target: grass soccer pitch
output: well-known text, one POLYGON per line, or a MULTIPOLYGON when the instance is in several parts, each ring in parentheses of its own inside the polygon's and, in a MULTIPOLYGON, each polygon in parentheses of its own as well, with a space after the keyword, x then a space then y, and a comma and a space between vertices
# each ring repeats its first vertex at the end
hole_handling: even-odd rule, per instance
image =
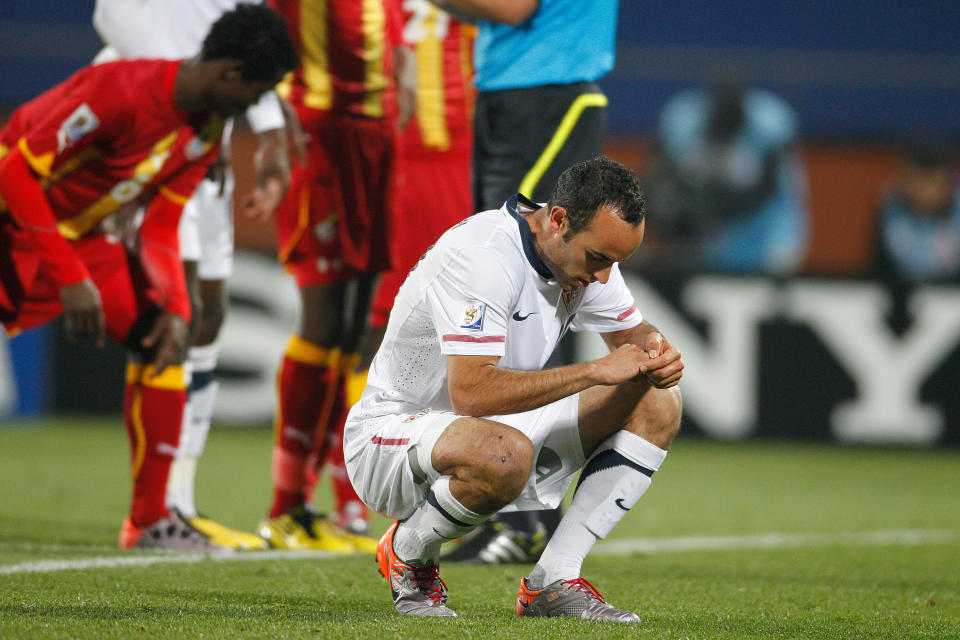
MULTIPOLYGON (((388 590, 370 555, 339 556, 271 551, 212 557, 154 552, 123 552, 114 547, 129 495, 126 436, 119 420, 56 420, 0 426, 0 638, 239 638, 574 638, 736 639, 741 638, 960 638, 960 450, 875 449, 774 442, 725 444, 680 437, 648 493, 586 560, 583 574, 616 606, 638 612, 642 625, 620 626, 563 619, 517 619, 513 613, 518 581, 531 568, 525 564, 485 567, 445 564, 441 568, 458 619, 409 619, 393 613, 388 590)), ((270 430, 214 429, 198 471, 198 507, 225 524, 253 531, 269 503, 270 430)), ((329 488, 320 485, 321 508, 329 501, 329 488)), ((378 535, 389 523, 378 516, 373 524, 378 535)))

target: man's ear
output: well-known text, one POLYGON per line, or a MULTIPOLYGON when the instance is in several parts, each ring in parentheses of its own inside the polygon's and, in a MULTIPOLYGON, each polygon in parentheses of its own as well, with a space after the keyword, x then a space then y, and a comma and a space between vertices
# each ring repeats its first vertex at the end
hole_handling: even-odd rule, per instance
POLYGON ((225 58, 217 61, 218 65, 217 71, 219 79, 226 82, 236 81, 242 79, 243 65, 241 60, 225 58))
POLYGON ((569 223, 567 219, 567 214, 566 209, 558 205, 553 205, 549 213, 549 221, 551 230, 555 233, 565 233, 569 227, 569 223))

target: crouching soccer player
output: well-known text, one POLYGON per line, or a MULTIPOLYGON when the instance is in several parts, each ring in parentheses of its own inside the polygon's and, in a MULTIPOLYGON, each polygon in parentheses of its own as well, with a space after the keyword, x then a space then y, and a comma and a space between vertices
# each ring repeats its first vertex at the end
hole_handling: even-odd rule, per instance
POLYGON ((32 328, 65 314, 68 333, 76 339, 102 343, 106 334, 130 348, 124 414, 131 445, 133 492, 131 510, 120 533, 120 547, 157 547, 206 550, 217 547, 165 507, 165 490, 172 456, 177 449, 185 398, 185 381, 182 366, 191 312, 178 245, 177 230, 182 208, 218 154, 224 119, 242 113, 297 63, 282 17, 261 7, 226 13, 212 26, 199 55, 186 60, 123 61, 86 68, 19 108, 0 134, 0 318, 10 333, 32 328), (102 222, 116 212, 134 209, 144 203, 143 221, 130 247, 103 231, 102 222))
POLYGON ((361 401, 349 413, 343 441, 347 470, 359 495, 372 509, 398 520, 380 540, 377 556, 381 573, 388 579, 396 611, 409 615, 452 616, 437 565, 441 544, 466 534, 503 507, 524 510, 557 507, 576 471, 583 470, 571 505, 531 574, 521 580, 515 611, 522 616, 570 616, 593 620, 637 622, 637 615, 612 607, 580 573, 582 562, 596 540, 604 538, 648 488, 680 423, 681 399, 677 385, 684 367, 679 351, 642 317, 616 266, 629 257, 643 240, 645 201, 635 174, 609 158, 599 157, 570 167, 560 177, 545 207, 515 195, 501 209, 479 213, 448 230, 406 278, 391 313, 382 345, 374 359, 361 401), (541 369, 567 329, 599 332, 612 352, 599 360, 545 370, 541 369))

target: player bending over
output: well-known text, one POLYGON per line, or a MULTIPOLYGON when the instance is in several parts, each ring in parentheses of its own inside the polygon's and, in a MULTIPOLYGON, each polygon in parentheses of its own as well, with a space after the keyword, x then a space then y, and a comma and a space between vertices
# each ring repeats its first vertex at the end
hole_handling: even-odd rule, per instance
POLYGON ((208 549, 217 547, 165 506, 165 490, 171 461, 177 449, 185 398, 183 360, 191 311, 178 249, 177 229, 182 208, 218 154, 224 119, 241 114, 297 63, 282 17, 267 9, 245 5, 223 15, 212 27, 198 56, 185 60, 140 60, 115 62, 81 69, 69 79, 20 107, 0 134, 0 319, 10 333, 37 326, 64 314, 71 337, 101 344, 107 334, 130 349, 124 412, 131 448, 133 495, 130 513, 121 530, 120 546, 208 549), (130 247, 103 231, 101 223, 115 213, 132 211, 144 204, 143 220, 130 247))
MULTIPOLYGON (((217 544, 239 549, 264 548, 266 543, 261 537, 227 527, 199 513, 195 504, 194 489, 197 468, 209 434, 219 386, 215 374, 220 348, 218 337, 228 309, 226 282, 232 271, 234 246, 233 219, 234 179, 229 151, 233 120, 224 126, 220 157, 184 207, 179 226, 179 245, 192 306, 191 340, 186 361, 188 388, 178 450, 168 476, 166 505, 217 544)), ((178 59, 192 56, 201 50, 203 40, 214 21, 226 12, 251 0, 96 0, 92 22, 106 45, 95 58, 96 63, 125 59, 148 58, 178 59)), ((241 200, 241 209, 248 217, 269 218, 282 196, 290 177, 284 113, 276 93, 269 90, 244 115, 261 142, 256 155, 258 173, 256 187, 241 200)))

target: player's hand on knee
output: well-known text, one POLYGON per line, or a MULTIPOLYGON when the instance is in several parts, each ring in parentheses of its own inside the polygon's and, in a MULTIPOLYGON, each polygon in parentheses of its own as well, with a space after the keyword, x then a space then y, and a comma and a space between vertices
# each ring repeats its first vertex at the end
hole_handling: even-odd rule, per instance
POLYGON ((183 317, 171 312, 164 312, 158 318, 149 334, 142 339, 142 346, 148 349, 156 347, 153 363, 154 367, 154 375, 159 375, 168 366, 182 364, 186 352, 188 333, 188 326, 183 317))
POLYGON ((86 279, 71 285, 60 288, 60 299, 63 306, 68 335, 73 339, 85 342, 94 342, 100 347, 105 343, 106 325, 99 291, 90 279, 86 279))
POLYGON ((650 361, 649 354, 640 347, 631 343, 626 343, 594 363, 599 366, 596 377, 598 385, 613 385, 633 379, 647 371, 646 363, 650 361))
POLYGON ((644 348, 649 359, 644 363, 645 372, 640 375, 656 388, 668 388, 676 385, 682 376, 684 365, 680 351, 658 333, 654 333, 645 341, 644 348))

